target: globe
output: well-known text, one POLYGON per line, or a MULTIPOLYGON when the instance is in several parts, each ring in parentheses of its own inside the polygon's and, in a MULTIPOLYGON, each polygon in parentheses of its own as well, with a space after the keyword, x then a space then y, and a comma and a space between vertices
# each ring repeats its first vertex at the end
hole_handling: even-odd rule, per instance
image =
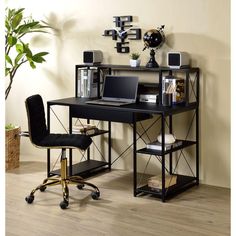
POLYGON ((165 36, 163 31, 164 27, 164 25, 163 24, 160 28, 148 30, 144 35, 143 37, 144 45, 145 46, 143 50, 144 50, 147 48, 152 48, 150 54, 150 59, 146 66, 147 67, 159 67, 159 66, 155 60, 155 53, 154 49, 158 49, 164 44, 165 40, 165 36))
POLYGON ((159 48, 162 46, 165 41, 165 37, 163 32, 161 29, 161 31, 157 29, 152 29, 150 30, 145 33, 143 38, 145 46, 149 48, 149 47, 158 49, 159 48))

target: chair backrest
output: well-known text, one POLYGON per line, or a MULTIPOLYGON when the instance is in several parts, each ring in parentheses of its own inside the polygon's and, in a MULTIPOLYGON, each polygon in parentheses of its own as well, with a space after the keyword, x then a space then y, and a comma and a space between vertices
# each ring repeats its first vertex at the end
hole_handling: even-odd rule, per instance
POLYGON ((45 113, 44 108, 43 101, 40 95, 34 95, 29 97, 28 97, 25 102, 27 112, 28 120, 28 126, 30 138, 32 143, 36 145, 38 145, 41 140, 49 133, 46 124, 45 113))

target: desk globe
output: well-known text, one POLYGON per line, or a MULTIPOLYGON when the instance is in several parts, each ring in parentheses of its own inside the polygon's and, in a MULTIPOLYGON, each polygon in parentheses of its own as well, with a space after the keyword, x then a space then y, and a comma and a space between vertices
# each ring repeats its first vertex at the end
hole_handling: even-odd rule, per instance
POLYGON ((150 68, 154 68, 159 67, 159 66, 155 59, 155 50, 159 49, 164 44, 165 40, 165 36, 163 31, 164 27, 164 25, 163 24, 160 28, 148 30, 144 35, 143 39, 145 48, 144 46, 143 52, 146 48, 151 48, 150 55, 150 59, 146 66, 146 67, 150 68))

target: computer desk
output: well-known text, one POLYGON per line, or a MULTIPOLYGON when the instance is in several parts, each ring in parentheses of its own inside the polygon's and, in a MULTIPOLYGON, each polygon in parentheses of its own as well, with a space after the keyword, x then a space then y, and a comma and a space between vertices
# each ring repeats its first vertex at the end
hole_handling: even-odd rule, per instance
MULTIPOLYGON (((119 122, 132 124, 133 130, 133 191, 134 196, 140 193, 148 193, 155 194, 162 199, 163 203, 167 197, 174 194, 179 191, 199 184, 199 126, 198 103, 194 102, 182 105, 174 105, 171 107, 164 107, 154 103, 136 103, 118 107, 86 104, 87 98, 68 97, 68 98, 53 100, 47 102, 47 124, 50 131, 50 113, 51 107, 56 105, 69 107, 69 132, 72 132, 72 118, 81 118, 89 120, 100 120, 108 122, 108 162, 90 160, 89 151, 88 149, 88 154, 87 161, 72 166, 72 150, 70 150, 69 163, 69 174, 85 175, 89 173, 104 167, 107 169, 111 169, 111 148, 112 144, 111 139, 111 122, 119 122), (165 155, 169 154, 169 173, 172 174, 172 152, 179 150, 192 145, 195 145, 196 149, 196 171, 195 169, 196 176, 183 178, 176 188, 168 190, 165 186, 165 171, 167 170, 165 164, 165 155), (195 112, 196 137, 195 141, 184 140, 182 146, 168 151, 164 151, 165 135, 165 127, 166 117, 168 117, 169 126, 168 128, 168 132, 172 133, 173 126, 172 123, 172 116, 179 113, 186 112, 191 110, 195 112), (161 156, 162 182, 162 187, 161 192, 154 192, 147 187, 137 188, 137 153, 150 154, 161 156), (161 151, 154 151, 151 153, 145 148, 137 151, 136 123, 140 121, 148 119, 152 117, 152 115, 157 115, 161 116, 161 133, 163 142, 161 151), (167 189, 169 194, 167 194, 167 189)), ((49 149, 47 154, 48 158, 48 175, 59 174, 56 172, 50 172, 50 151, 49 149)), ((177 178, 181 180, 182 176, 177 178)))

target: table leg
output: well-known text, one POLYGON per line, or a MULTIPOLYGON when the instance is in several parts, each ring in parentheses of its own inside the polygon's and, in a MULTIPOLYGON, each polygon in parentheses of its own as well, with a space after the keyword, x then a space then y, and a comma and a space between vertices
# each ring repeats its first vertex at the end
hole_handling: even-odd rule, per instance
POLYGON ((136 141, 136 114, 133 114, 133 195, 136 196, 137 194, 136 187, 137 189, 137 159, 136 148, 137 150, 136 141))

